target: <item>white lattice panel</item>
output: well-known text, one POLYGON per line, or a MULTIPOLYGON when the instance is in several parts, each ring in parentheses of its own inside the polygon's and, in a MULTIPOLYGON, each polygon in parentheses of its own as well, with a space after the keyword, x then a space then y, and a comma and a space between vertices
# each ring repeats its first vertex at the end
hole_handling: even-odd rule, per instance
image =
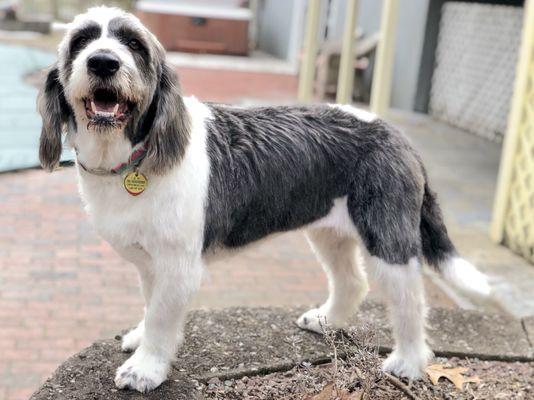
POLYGON ((436 53, 436 63, 433 77, 429 108, 432 115, 451 124, 492 140, 501 141, 505 132, 512 93, 518 52, 521 36, 523 9, 519 7, 489 5, 476 3, 446 2, 443 7, 436 53))
POLYGON ((530 60, 527 66, 527 83, 524 89, 524 101, 521 106, 519 123, 516 128, 518 137, 517 148, 512 160, 513 164, 512 177, 508 195, 508 206, 504 228, 504 243, 534 263, 534 45, 530 51, 530 60))
POLYGON ((491 235, 494 240, 504 244, 534 263, 534 0, 528 0, 525 4, 525 17, 523 25, 522 40, 517 68, 517 73, 508 126, 502 154, 491 235))

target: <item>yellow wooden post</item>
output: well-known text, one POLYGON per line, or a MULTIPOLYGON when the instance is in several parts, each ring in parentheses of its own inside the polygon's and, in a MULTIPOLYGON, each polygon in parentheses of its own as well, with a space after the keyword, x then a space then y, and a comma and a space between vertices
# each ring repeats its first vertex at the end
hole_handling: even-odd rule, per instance
POLYGON ((299 101, 304 102, 312 101, 316 58, 318 48, 317 41, 317 36, 320 12, 320 0, 308 0, 308 6, 304 42, 304 51, 300 66, 299 78, 298 97, 299 101))
POLYGON ((337 103, 351 103, 354 81, 354 33, 356 24, 358 8, 358 0, 348 0, 346 14, 340 63, 336 99, 337 103))
POLYGON ((525 4, 522 39, 516 71, 514 90, 505 138, 502 153, 490 235, 493 240, 500 243, 505 239, 508 245, 534 262, 534 109, 534 0, 527 0, 525 4))
POLYGON ((377 49, 377 53, 373 75, 373 81, 371 93, 370 108, 374 113, 383 116, 389 107, 391 95, 391 87, 393 67, 395 38, 398 9, 398 0, 383 0, 382 4, 382 8, 380 32, 380 37, 377 49))

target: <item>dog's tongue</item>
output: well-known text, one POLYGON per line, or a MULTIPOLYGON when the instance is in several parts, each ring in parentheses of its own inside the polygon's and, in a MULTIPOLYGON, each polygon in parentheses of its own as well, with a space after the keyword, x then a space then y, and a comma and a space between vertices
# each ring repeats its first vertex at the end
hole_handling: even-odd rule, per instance
POLYGON ((92 101, 91 102, 91 106, 92 110, 95 114, 98 113, 109 113, 116 114, 119 108, 119 103, 111 102, 106 102, 94 100, 92 101))

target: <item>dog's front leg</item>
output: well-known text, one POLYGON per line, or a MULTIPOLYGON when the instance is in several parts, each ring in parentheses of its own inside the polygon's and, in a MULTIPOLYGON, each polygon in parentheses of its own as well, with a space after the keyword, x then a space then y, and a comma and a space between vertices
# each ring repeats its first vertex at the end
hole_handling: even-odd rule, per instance
POLYGON ((151 298, 146 310, 144 325, 144 333, 140 345, 133 354, 116 372, 115 383, 118 388, 128 388, 143 392, 147 392, 159 386, 167 377, 172 360, 183 337, 183 328, 189 300, 200 284, 202 268, 199 254, 178 254, 174 252, 160 252, 153 260, 152 265, 153 273, 153 280, 151 298))
MULTIPOLYGON (((113 247, 119 255, 136 266, 138 271, 141 291, 145 301, 145 307, 144 312, 146 315, 146 310, 150 302, 153 288, 154 275, 151 256, 144 250, 142 246, 138 244, 127 246, 122 246, 114 245, 113 247)), ((128 352, 135 351, 140 345, 144 332, 144 317, 135 328, 131 330, 122 337, 122 342, 121 347, 123 351, 128 352)))

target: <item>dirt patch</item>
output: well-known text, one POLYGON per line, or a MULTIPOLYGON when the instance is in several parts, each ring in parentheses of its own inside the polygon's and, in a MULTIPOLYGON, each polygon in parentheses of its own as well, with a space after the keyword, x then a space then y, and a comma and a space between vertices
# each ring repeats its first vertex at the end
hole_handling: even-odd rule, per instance
MULTIPOLYGON (((350 393, 362 392, 363 381, 356 368, 346 368, 341 376, 336 376, 334 363, 317 366, 301 365, 288 371, 261 376, 222 380, 215 378, 204 384, 200 384, 197 389, 208 399, 306 399, 320 393, 327 384, 338 381, 340 390, 345 390, 350 393)), ((481 383, 467 383, 461 392, 450 382, 442 378, 437 385, 433 385, 427 377, 423 380, 411 383, 405 380, 400 381, 419 399, 527 399, 534 398, 534 390, 532 380, 534 373, 534 363, 491 361, 481 361, 477 359, 439 358, 434 361, 449 367, 469 367, 467 375, 480 377, 481 383)), ((409 399, 411 397, 382 375, 375 380, 369 381, 370 385, 365 392, 363 399, 409 399)), ((335 395, 326 398, 334 399, 335 395)))
POLYGON ((131 390, 118 390, 113 383, 113 379, 117 366, 124 362, 129 355, 118 351, 118 342, 108 341, 95 344, 67 360, 56 372, 30 399, 49 400, 57 400, 120 399, 137 400, 158 399, 191 400, 200 399, 191 380, 184 376, 176 376, 162 384, 157 390, 145 395, 131 390))
POLYGON ((332 350, 333 360, 320 366, 304 362, 289 370, 263 375, 247 376, 237 379, 222 375, 196 384, 196 390, 209 399, 288 399, 323 400, 336 399, 343 400, 388 399, 394 400, 403 399, 510 399, 533 398, 533 389, 534 363, 494 361, 484 361, 474 358, 437 358, 431 362, 447 368, 465 368, 464 376, 474 378, 477 383, 465 383, 461 389, 443 377, 434 385, 427 375, 421 380, 412 382, 381 372, 381 366, 384 356, 380 355, 375 332, 367 327, 360 327, 336 333, 330 332, 325 337, 325 341, 332 350))

